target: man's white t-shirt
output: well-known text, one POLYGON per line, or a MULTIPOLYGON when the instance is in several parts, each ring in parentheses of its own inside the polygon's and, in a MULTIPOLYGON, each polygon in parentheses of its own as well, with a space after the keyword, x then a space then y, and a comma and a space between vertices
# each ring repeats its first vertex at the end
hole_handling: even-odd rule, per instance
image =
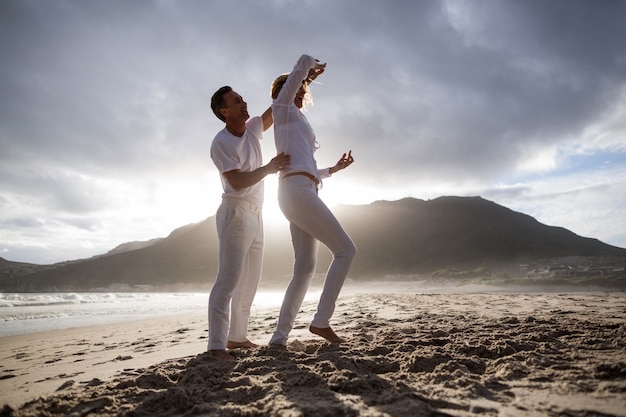
POLYGON ((252 117, 246 123, 246 130, 240 138, 232 134, 225 128, 218 133, 213 140, 211 147, 211 157, 219 171, 224 192, 222 198, 240 198, 261 207, 263 202, 264 194, 264 186, 262 181, 238 191, 234 190, 223 175, 223 173, 238 169, 244 172, 252 171, 262 166, 262 155, 260 141, 263 137, 263 122, 261 117, 252 117))

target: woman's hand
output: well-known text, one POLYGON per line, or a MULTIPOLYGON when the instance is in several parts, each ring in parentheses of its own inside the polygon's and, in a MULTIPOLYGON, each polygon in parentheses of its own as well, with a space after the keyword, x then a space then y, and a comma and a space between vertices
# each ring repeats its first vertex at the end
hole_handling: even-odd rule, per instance
POLYGON ((351 154, 351 149, 348 154, 344 153, 335 166, 329 168, 329 172, 331 175, 335 173, 340 170, 344 169, 351 165, 354 161, 354 159, 351 154))
POLYGON ((317 59, 314 67, 310 69, 306 80, 308 84, 314 80, 325 71, 326 63, 320 63, 317 59))

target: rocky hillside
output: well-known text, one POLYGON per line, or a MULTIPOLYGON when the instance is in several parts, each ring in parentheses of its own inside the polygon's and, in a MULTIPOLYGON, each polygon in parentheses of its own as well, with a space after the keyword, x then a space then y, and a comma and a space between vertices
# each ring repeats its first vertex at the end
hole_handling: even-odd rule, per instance
MULTIPOLYGON (((512 271, 521 263, 529 263, 544 259, 578 256, 611 257, 626 258, 626 249, 610 246, 596 239, 581 237, 564 228, 544 225, 531 217, 478 197, 442 197, 432 200, 406 199, 392 202, 381 201, 361 206, 341 206, 334 211, 359 248, 349 277, 355 280, 380 277, 390 274, 428 274, 443 268, 491 268, 512 271)), ((206 288, 216 275, 218 246, 214 216, 203 221, 176 229, 167 238, 124 245, 104 255, 81 261, 68 262, 39 271, 1 279, 0 286, 6 290, 92 290, 98 288, 109 288, 113 285, 152 286, 163 289, 192 288, 206 288)), ((266 228, 266 251, 264 273, 264 282, 282 284, 288 280, 293 262, 290 238, 286 227, 277 229, 266 228)), ((330 258, 327 250, 321 246, 317 272, 324 273, 330 258)))

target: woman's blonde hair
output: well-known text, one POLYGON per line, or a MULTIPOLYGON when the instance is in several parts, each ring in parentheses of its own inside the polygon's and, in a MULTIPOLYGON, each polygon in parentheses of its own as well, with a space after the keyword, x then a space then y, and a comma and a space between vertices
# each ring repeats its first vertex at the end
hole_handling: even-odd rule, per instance
POLYGON ((271 89, 271 97, 273 100, 277 98, 279 93, 287 79, 289 74, 283 74, 279 76, 272 82, 271 89))
MULTIPOLYGON (((271 87, 271 97, 274 101, 277 98, 281 90, 289 75, 286 73, 279 76, 272 82, 271 87)), ((305 94, 303 100, 303 107, 305 107, 313 102, 312 95, 308 86, 307 82, 303 81, 303 85, 305 90, 305 94)))

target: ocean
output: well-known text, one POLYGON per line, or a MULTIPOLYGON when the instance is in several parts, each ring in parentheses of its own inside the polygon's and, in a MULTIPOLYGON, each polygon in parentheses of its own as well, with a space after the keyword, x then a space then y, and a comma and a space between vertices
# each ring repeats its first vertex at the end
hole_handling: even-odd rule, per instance
MULTIPOLYGON (((208 292, 167 293, 157 292, 152 293, 126 292, 88 292, 58 293, 0 293, 0 337, 112 323, 170 316, 181 313, 192 313, 206 314, 208 303, 208 292)), ((344 295, 351 292, 436 294, 455 293, 532 292, 607 291, 603 288, 588 286, 567 288, 561 285, 537 286, 514 286, 502 287, 480 283, 461 285, 446 283, 433 284, 420 281, 410 281, 398 282, 380 281, 369 283, 347 283, 342 291, 344 295)), ((275 308, 277 315, 284 295, 284 290, 258 290, 252 308, 275 308)), ((307 293, 305 301, 316 301, 322 289, 314 286, 307 293)))
MULTIPOLYGON (((0 337, 79 327, 169 316, 175 314, 199 311, 206 312, 209 293, 148 293, 122 292, 108 293, 92 292, 90 293, 0 293, 0 337)), ((254 305, 260 307, 279 306, 282 301, 283 293, 258 290, 254 305)))

